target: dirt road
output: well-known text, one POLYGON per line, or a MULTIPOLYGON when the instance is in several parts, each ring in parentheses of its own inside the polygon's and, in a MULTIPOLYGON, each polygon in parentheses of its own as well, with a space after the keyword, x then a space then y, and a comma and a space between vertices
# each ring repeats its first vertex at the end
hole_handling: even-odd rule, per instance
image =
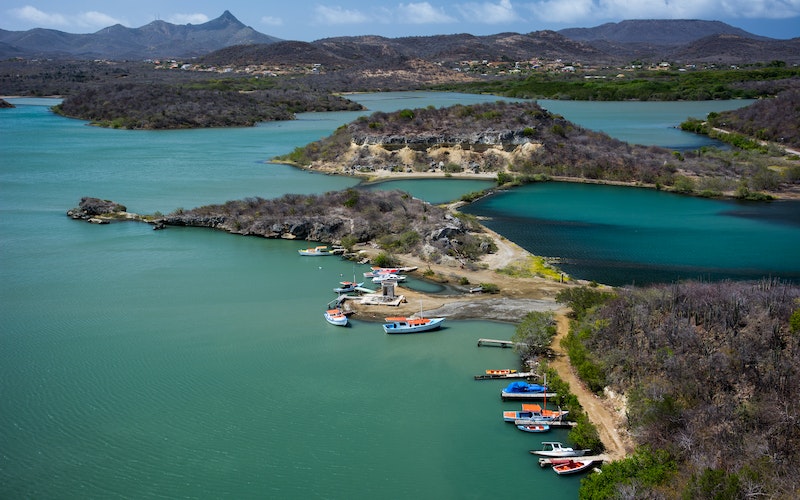
MULTIPOLYGON (((614 460, 622 459, 633 452, 634 448, 632 440, 624 433, 622 417, 618 409, 614 407, 615 403, 606 399, 601 399, 588 390, 575 373, 564 350, 560 344, 569 331, 569 318, 565 315, 568 311, 561 309, 556 314, 558 333, 552 344, 553 349, 559 354, 551 364, 561 378, 569 383, 571 392, 576 395, 580 403, 590 419, 596 425, 601 440, 605 446, 607 454, 614 460)), ((621 405, 621 401, 616 404, 621 405)))

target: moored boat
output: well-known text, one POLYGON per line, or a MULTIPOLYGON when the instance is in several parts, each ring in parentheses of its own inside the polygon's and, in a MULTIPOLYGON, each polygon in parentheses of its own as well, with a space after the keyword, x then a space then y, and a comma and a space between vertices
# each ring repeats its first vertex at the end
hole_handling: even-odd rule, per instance
POLYGON ((543 424, 525 424, 517 425, 518 429, 525 432, 536 433, 546 432, 550 430, 550 425, 541 423, 543 424))
POLYGON ((568 460, 567 462, 554 465, 553 470, 559 475, 565 475, 578 473, 584 471, 588 469, 595 463, 591 460, 568 460))
POLYGON ((385 333, 390 334, 406 334, 423 332, 438 329, 446 318, 427 318, 387 317, 383 326, 385 333))
POLYGON ((334 292, 339 293, 347 293, 355 291, 358 288, 363 286, 363 282, 358 283, 349 281, 339 282, 341 286, 333 289, 334 292))
POLYGON ((372 278, 372 283, 383 283, 384 281, 388 281, 392 280, 398 282, 405 281, 406 277, 405 275, 399 275, 389 273, 391 274, 381 274, 376 276, 372 278))
POLYGON ((337 326, 347 326, 348 322, 348 318, 347 317, 342 309, 337 307, 338 308, 329 309, 325 311, 324 316, 326 320, 331 324, 337 326))
POLYGON ((488 369, 484 371, 488 375, 505 375, 513 373, 517 373, 517 370, 513 369, 488 369))
POLYGON ((302 249, 298 250, 298 253, 302 256, 322 256, 335 255, 331 250, 329 250, 327 246, 315 246, 317 247, 302 249))
POLYGON ((507 410, 503 411, 503 419, 507 422, 514 422, 518 420, 529 420, 545 422, 559 419, 566 415, 569 412, 565 410, 551 410, 543 409, 539 404, 525 404, 521 411, 513 410, 507 410))
POLYGON ((576 450, 570 447, 564 447, 561 442, 542 442, 542 450, 530 450, 530 453, 540 456, 560 458, 567 457, 578 457, 583 456, 591 450, 586 449, 580 450, 576 450))

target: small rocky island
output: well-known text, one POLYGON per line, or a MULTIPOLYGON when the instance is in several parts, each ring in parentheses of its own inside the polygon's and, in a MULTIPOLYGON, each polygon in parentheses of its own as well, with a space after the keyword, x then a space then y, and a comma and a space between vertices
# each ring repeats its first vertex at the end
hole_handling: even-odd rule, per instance
POLYGON ((66 212, 70 217, 99 223, 117 219, 138 220, 150 223, 156 228, 183 226, 212 228, 234 234, 257 236, 267 238, 300 239, 349 247, 359 243, 371 242, 388 252, 416 255, 428 261, 456 260, 463 263, 473 261, 497 249, 494 239, 473 219, 430 204, 397 190, 369 192, 353 188, 319 195, 302 195, 290 194, 271 200, 256 197, 186 210, 180 210, 164 216, 145 216, 128 213, 123 205, 111 201, 88 197, 82 198, 79 206, 66 212))

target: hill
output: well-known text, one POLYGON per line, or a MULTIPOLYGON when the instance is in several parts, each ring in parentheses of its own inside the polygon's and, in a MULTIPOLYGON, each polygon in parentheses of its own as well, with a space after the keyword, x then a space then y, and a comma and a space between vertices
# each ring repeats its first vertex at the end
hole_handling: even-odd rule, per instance
POLYGON ((187 58, 205 54, 226 46, 257 43, 273 43, 279 39, 261 33, 243 24, 226 10, 220 17, 199 25, 177 25, 158 20, 138 28, 128 28, 121 25, 111 26, 90 34, 70 34, 59 31, 39 28, 21 32, 0 30, 0 58, 19 57, 33 58, 88 59, 136 60, 152 58, 187 58))
POLYGON ((407 176, 474 176, 497 179, 498 182, 544 180, 554 177, 647 186, 683 193, 700 193, 707 196, 734 195, 737 186, 746 186, 753 191, 769 190, 776 194, 787 191, 793 179, 781 176, 745 155, 738 155, 736 163, 723 156, 701 151, 678 153, 663 148, 632 145, 614 139, 605 134, 588 130, 546 111, 533 102, 500 102, 435 109, 407 109, 391 113, 377 112, 339 128, 330 136, 275 159, 319 172, 361 176, 373 179, 407 176))
POLYGON ((586 64, 626 64, 635 59, 692 61, 737 64, 782 60, 791 64, 800 63, 799 39, 779 40, 758 36, 718 21, 686 20, 630 20, 588 28, 571 28, 558 31, 539 31, 527 33, 501 33, 484 36, 461 34, 390 38, 375 36, 335 37, 310 42, 284 41, 247 27, 226 10, 219 18, 199 25, 177 25, 157 20, 137 29, 114 25, 90 34, 74 34, 39 28, 26 31, 0 31, 0 58, 39 58, 93 60, 187 59, 202 56, 207 64, 230 64, 247 61, 266 64, 309 63, 331 65, 337 68, 357 66, 376 67, 402 67, 410 58, 435 64, 453 64, 465 61, 527 61, 535 59, 556 60, 586 64))

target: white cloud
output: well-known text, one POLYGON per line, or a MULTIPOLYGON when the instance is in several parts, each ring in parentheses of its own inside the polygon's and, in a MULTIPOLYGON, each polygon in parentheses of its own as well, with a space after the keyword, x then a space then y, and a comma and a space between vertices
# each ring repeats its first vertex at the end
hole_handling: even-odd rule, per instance
POLYGON ((427 24, 450 23, 456 22, 456 19, 446 14, 443 9, 434 7, 428 2, 401 4, 398 7, 398 22, 410 24, 427 24))
POLYGON ((262 24, 269 26, 279 26, 283 25, 283 21, 281 18, 270 16, 263 16, 260 20, 262 24))
POLYGON ((11 9, 8 12, 12 17, 24 22, 33 24, 38 27, 64 29, 83 29, 102 28, 117 24, 122 24, 122 21, 103 13, 95 11, 84 12, 73 15, 67 15, 55 12, 46 12, 29 5, 19 8, 11 9))
POLYGON ((509 0, 501 0, 497 3, 486 2, 478 3, 468 3, 456 6, 463 16, 465 22, 470 22, 490 24, 512 23, 522 21, 509 0))
POLYGON ((369 17, 361 12, 356 10, 346 10, 339 6, 331 7, 319 5, 314 7, 314 18, 317 24, 331 25, 352 24, 358 24, 365 23, 370 21, 369 17))
POLYGON ((78 15, 79 22, 87 26, 106 27, 118 24, 122 24, 120 21, 113 17, 103 13, 95 11, 89 11, 78 15))
POLYGON ((598 25, 604 22, 632 19, 688 19, 773 18, 788 18, 800 15, 800 0, 573 0, 569 1, 559 0, 534 1, 525 4, 525 8, 537 19, 546 22, 554 22, 575 25, 598 25))
POLYGON ((190 13, 186 14, 182 13, 176 13, 168 17, 167 21, 173 24, 181 25, 186 24, 202 24, 208 22, 209 18, 205 14, 199 13, 190 13))

